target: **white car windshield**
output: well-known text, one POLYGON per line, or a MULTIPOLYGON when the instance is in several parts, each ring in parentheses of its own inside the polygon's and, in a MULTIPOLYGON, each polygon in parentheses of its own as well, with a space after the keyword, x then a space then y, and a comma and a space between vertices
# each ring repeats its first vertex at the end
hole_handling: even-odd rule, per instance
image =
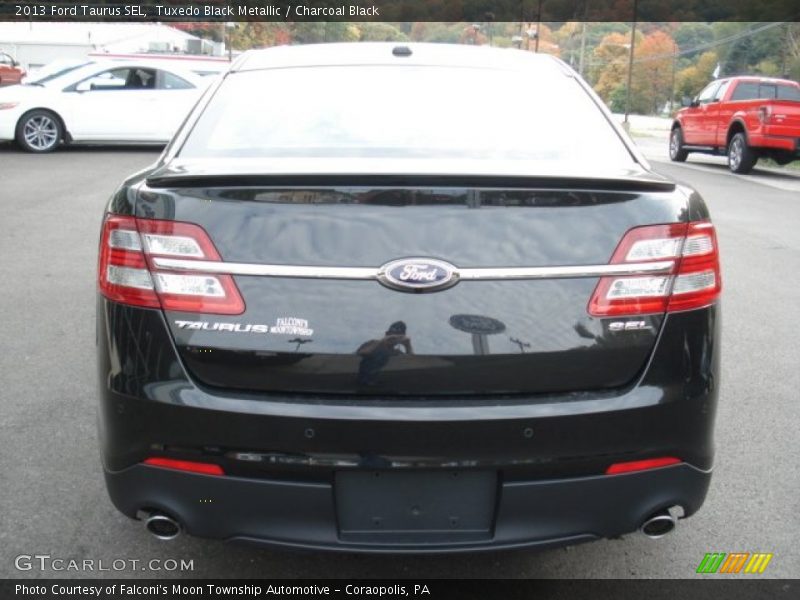
POLYGON ((32 85, 43 85, 75 71, 80 68, 93 64, 93 61, 54 61, 36 71, 34 75, 25 80, 25 84, 32 85))

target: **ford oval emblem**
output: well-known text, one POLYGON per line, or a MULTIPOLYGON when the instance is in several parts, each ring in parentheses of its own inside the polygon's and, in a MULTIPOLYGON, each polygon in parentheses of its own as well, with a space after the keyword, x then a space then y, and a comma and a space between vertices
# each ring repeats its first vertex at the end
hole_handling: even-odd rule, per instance
POLYGON ((428 292, 441 290, 455 285, 458 281, 458 273, 456 267, 451 264, 441 260, 421 258, 407 258, 389 262, 381 267, 377 279, 385 286, 399 291, 410 292, 428 292))

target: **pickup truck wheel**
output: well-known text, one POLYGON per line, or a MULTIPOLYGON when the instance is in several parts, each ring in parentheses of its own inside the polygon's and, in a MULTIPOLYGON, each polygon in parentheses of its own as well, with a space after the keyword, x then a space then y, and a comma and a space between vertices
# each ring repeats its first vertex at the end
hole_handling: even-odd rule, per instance
POLYGON ((685 162, 688 156, 688 151, 684 149, 683 144, 682 131, 680 127, 675 127, 670 134, 669 151, 670 159, 675 162, 685 162))
POLYGON ((63 136, 63 128, 59 118, 51 112, 46 110, 35 110, 23 115, 16 128, 16 141, 23 149, 29 152, 42 153, 53 151, 59 144, 63 136))
POLYGON ((744 133, 737 133, 732 138, 728 148, 728 164, 731 171, 738 174, 746 174, 750 172, 757 162, 758 158, 754 151, 749 147, 744 133))

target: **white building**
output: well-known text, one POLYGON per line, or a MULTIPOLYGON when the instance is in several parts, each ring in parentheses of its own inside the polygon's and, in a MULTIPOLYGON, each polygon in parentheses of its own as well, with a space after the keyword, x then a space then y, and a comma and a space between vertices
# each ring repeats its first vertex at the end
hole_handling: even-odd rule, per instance
POLYGON ((82 59, 92 52, 105 52, 113 54, 125 54, 149 52, 169 53, 186 52, 197 54, 218 55, 222 54, 221 46, 172 27, 158 23, 9 22, 0 22, 0 51, 6 52, 30 72, 57 59, 82 59))

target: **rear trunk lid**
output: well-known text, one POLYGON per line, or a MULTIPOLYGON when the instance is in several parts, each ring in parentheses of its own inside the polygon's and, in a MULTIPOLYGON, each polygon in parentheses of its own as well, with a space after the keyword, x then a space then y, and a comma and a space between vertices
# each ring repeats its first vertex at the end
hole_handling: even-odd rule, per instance
POLYGON ((620 177, 531 179, 417 176, 326 176, 321 178, 248 176, 239 167, 235 176, 219 168, 210 173, 173 166, 153 173, 139 194, 136 216, 196 223, 205 229, 225 263, 312 268, 304 278, 239 274, 233 277, 245 303, 244 313, 235 316, 166 311, 166 320, 187 370, 202 384, 226 389, 257 392, 419 397, 580 392, 621 387, 635 380, 653 350, 664 316, 660 314, 637 317, 637 329, 620 330, 611 323, 628 319, 594 318, 586 311, 597 277, 564 277, 529 280, 459 281, 450 287, 427 293, 405 293, 377 281, 316 277, 313 270, 344 267, 369 270, 409 257, 443 261, 463 269, 605 265, 626 231, 635 226, 686 220, 684 200, 669 182, 632 173, 620 177))

